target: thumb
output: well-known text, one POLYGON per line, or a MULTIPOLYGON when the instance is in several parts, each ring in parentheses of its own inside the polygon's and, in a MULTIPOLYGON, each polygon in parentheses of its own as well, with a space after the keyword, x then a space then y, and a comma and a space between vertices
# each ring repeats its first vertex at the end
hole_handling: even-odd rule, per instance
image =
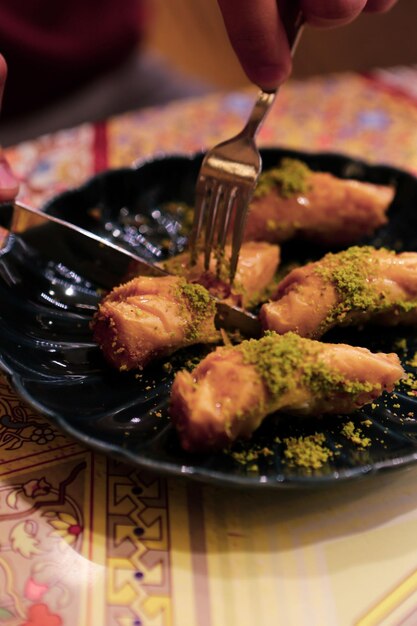
POLYGON ((4 87, 7 75, 7 65, 5 60, 4 58, 0 53, 0 107, 3 95, 4 87))
MULTIPOLYGON (((12 171, 7 161, 4 156, 2 149, 0 147, 0 202, 6 202, 14 199, 18 192, 19 188, 19 184, 12 171)), ((7 65, 3 56, 0 53, 0 106, 2 98, 7 74, 7 65)))
POLYGON ((12 171, 0 147, 0 202, 8 202, 14 199, 19 191, 19 183, 12 171))

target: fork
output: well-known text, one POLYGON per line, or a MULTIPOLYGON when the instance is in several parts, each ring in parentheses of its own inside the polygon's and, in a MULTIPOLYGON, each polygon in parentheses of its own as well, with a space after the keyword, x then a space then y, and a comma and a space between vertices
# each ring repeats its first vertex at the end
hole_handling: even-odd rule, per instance
MULTIPOLYGON (((248 207, 262 168, 261 156, 255 142, 255 138, 276 97, 278 89, 270 92, 260 91, 247 122, 242 131, 232 138, 217 145, 206 153, 201 166, 196 185, 194 221, 190 237, 190 260, 192 265, 196 264, 199 252, 200 242, 204 235, 204 265, 206 272, 209 268, 212 252, 216 257, 216 272, 218 276, 222 273, 225 259, 225 246, 230 226, 233 218, 231 253, 229 276, 231 284, 235 275, 243 237, 248 207)), ((296 1, 292 0, 286 4, 286 13, 280 8, 281 15, 292 54, 294 53, 303 25, 303 16, 296 1)))

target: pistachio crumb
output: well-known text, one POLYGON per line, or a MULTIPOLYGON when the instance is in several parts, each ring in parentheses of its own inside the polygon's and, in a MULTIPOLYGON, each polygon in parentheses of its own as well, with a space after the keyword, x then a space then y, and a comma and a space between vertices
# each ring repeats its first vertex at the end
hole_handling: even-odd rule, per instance
POLYGON ((206 288, 199 284, 189 283, 182 279, 176 291, 177 300, 182 304, 183 302, 187 309, 191 314, 186 316, 186 320, 187 328, 186 332, 188 341, 198 340, 200 329, 202 324, 215 314, 215 301, 206 288))
POLYGON ((300 466, 310 469, 320 469, 334 454, 330 449, 323 445, 326 439, 324 433, 317 433, 304 437, 290 437, 283 440, 287 448, 283 451, 286 462, 290 465, 300 466))
POLYGON ((342 434, 353 443, 359 446, 364 448, 370 446, 371 442, 370 438, 364 436, 362 432, 359 428, 355 428, 355 424, 351 421, 347 421, 343 426, 341 430, 342 434))
POLYGON ((271 397, 276 399, 281 395, 301 384, 315 394, 325 394, 336 389, 340 392, 355 397, 364 392, 369 392, 374 389, 374 385, 368 381, 349 380, 338 372, 334 371, 320 359, 321 344, 301 337, 292 331, 281 336, 273 331, 266 331, 265 335, 259 340, 246 340, 236 347, 243 353, 243 361, 254 366, 265 384, 271 397))
POLYGON ((275 187, 282 198, 289 198, 297 194, 306 193, 311 187, 310 177, 312 173, 311 169, 304 163, 300 160, 289 158, 283 158, 280 163, 279 166, 268 170, 262 173, 259 180, 253 197, 262 197, 268 194, 275 187))

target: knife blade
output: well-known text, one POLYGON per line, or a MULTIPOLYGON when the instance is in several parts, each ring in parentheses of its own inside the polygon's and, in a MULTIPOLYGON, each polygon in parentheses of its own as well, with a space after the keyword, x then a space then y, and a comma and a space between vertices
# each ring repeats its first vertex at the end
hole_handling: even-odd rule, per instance
MULTIPOLYGON (((138 256, 91 232, 17 201, 13 205, 13 212, 9 230, 49 260, 63 264, 86 279, 107 290, 129 280, 135 276, 165 276, 170 275, 165 270, 144 260, 138 256)), ((262 331, 258 317, 244 310, 219 301, 215 298, 217 311, 215 321, 217 328, 240 331, 244 336, 259 337, 262 331)))

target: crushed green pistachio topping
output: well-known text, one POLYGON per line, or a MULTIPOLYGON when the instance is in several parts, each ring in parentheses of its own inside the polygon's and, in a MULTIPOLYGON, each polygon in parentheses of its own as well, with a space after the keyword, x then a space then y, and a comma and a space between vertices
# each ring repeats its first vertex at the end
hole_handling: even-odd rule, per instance
POLYGON ((379 296, 371 286, 367 277, 372 274, 372 266, 377 264, 378 262, 373 255, 375 249, 370 246, 358 247, 360 246, 354 246, 346 250, 337 254, 327 253, 315 270, 322 277, 330 281, 334 284, 346 307, 358 309, 367 309, 376 307, 379 300, 379 296))
MULTIPOLYGON (((377 313, 395 307, 403 312, 410 311, 417 306, 417 300, 403 301, 394 301, 390 295, 376 289, 373 284, 372 279, 377 273, 379 262, 378 252, 373 246, 354 246, 336 254, 328 253, 316 267, 315 272, 334 285, 338 293, 339 301, 330 314, 325 323, 331 323, 336 320, 342 320, 348 312, 353 310, 371 313, 377 313)), ((384 252, 394 256, 394 251, 385 249, 384 252)))
POLYGON ((285 439, 286 448, 284 452, 285 461, 290 465, 294 465, 312 469, 320 469, 334 454, 331 450, 324 445, 325 441, 325 435, 321 433, 317 433, 313 435, 302 437, 290 437, 285 439))
POLYGON ((301 338, 294 333, 288 333, 282 336, 272 331, 267 331, 264 337, 259 340, 252 339, 244 341, 235 348, 242 352, 244 362, 254 365, 259 374, 266 385, 271 395, 277 396, 285 392, 295 384, 293 376, 294 371, 302 366, 304 359, 303 349, 300 342, 301 338))
POLYGON ((310 177, 312 172, 306 164, 298 160, 289 158, 283 158, 279 166, 266 171, 261 174, 254 194, 254 198, 265 196, 274 188, 278 189, 279 195, 284 198, 289 198, 295 195, 308 192, 311 187, 310 177))
POLYGON ((198 284, 187 283, 185 280, 181 280, 177 289, 177 299, 181 302, 185 301, 186 308, 192 314, 187 317, 187 339, 194 340, 198 338, 201 325, 207 320, 215 315, 215 302, 208 291, 202 286, 198 284))
POLYGON ((325 323, 329 323, 337 319, 341 320, 349 311, 356 310, 375 312, 382 310, 388 306, 388 300, 385 294, 375 290, 370 280, 379 260, 374 256, 375 248, 368 246, 354 246, 337 254, 328 253, 314 271, 333 284, 338 292, 339 302, 334 308, 325 323))
POLYGON ((345 437, 357 445, 364 448, 370 446, 371 442, 370 438, 364 436, 360 428, 355 428, 354 422, 350 421, 343 425, 341 432, 345 437))
POLYGON ((403 351, 407 351, 407 343, 405 338, 398 338, 394 343, 394 349, 396 350, 403 351))
POLYGON ((229 453, 235 461, 242 465, 246 465, 253 462, 258 460, 263 457, 273 456, 274 452, 270 449, 265 447, 258 449, 254 449, 239 451, 233 451, 229 453))
POLYGON ((289 332, 284 335, 279 335, 273 331, 267 331, 264 337, 259 340, 247 340, 235 348, 243 353, 243 361, 254 366, 264 382, 270 394, 274 398, 300 385, 307 387, 312 393, 325 395, 330 392, 336 390, 354 397, 361 393, 373 391, 374 387, 369 381, 348 380, 340 373, 331 369, 320 357, 323 347, 319 342, 301 337, 295 333, 289 332))
POLYGON ((407 361, 407 365, 409 365, 413 367, 417 367, 417 351, 412 357, 411 359, 407 361))

